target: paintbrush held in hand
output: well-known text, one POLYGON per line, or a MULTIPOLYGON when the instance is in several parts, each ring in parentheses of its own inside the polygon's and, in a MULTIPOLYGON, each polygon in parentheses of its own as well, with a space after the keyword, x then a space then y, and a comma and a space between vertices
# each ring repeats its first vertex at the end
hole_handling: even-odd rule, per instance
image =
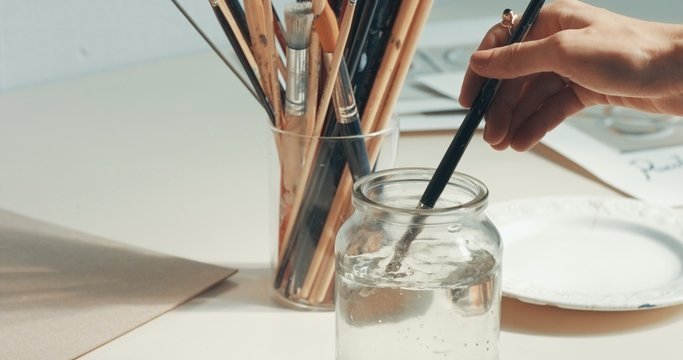
POLYGON ((332 306, 332 281, 334 270, 334 237, 339 227, 351 212, 350 193, 354 181, 374 170, 380 156, 381 142, 371 141, 368 135, 384 131, 391 122, 393 109, 408 72, 420 33, 426 22, 433 0, 338 0, 329 3, 325 0, 299 1, 288 3, 280 17, 270 0, 210 0, 211 5, 247 77, 244 83, 264 109, 274 135, 280 164, 278 251, 274 287, 285 300, 298 305, 327 308, 332 306))

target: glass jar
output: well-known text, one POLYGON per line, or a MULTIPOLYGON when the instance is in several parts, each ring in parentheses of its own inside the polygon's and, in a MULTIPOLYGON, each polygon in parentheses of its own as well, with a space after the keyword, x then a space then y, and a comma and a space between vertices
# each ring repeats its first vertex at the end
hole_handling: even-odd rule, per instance
MULTIPOLYGON (((398 141, 400 136, 397 118, 391 117, 375 131, 357 135, 340 135, 333 131, 327 136, 305 135, 272 127, 271 131, 274 140, 271 144, 270 178, 271 202, 270 224, 273 247, 272 258, 274 296, 280 302, 292 308, 329 311, 334 309, 334 275, 335 271, 334 242, 338 229, 353 211, 351 204, 351 193, 354 180, 362 175, 349 170, 349 156, 363 154, 348 152, 363 146, 369 171, 387 169, 395 166, 398 141)), ((355 164, 363 163, 362 158, 356 158, 355 164)))
POLYGON ((459 172, 453 175, 434 209, 415 209, 434 169, 417 168, 399 168, 374 173, 357 181, 352 192, 355 211, 340 229, 336 241, 336 360, 393 359, 497 359, 500 319, 502 249, 499 233, 484 212, 487 205, 488 190, 481 181, 459 172))

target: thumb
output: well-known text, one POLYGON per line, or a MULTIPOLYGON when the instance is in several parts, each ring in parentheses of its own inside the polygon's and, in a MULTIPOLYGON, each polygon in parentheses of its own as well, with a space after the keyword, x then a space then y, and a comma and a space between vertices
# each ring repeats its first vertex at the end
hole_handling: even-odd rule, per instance
POLYGON ((550 48, 548 38, 544 39, 512 44, 502 47, 478 51, 473 54, 470 59, 470 68, 479 75, 487 78, 504 79, 509 79, 516 78, 536 73, 553 71, 557 72, 556 67, 561 64, 556 57, 557 50, 550 48))

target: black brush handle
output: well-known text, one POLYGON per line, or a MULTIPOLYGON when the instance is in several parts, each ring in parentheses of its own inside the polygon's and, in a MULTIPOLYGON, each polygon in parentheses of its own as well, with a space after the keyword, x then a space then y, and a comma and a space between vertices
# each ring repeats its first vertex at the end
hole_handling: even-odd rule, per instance
POLYGON ((234 18, 245 40, 250 47, 251 45, 251 39, 244 10, 239 1, 240 0, 227 0, 226 3, 234 18))
POLYGON ((423 208, 433 208, 436 202, 444 190, 463 155, 465 150, 472 138, 481 121, 491 104, 492 100, 502 81, 495 79, 487 79, 462 123, 435 171, 420 200, 420 206, 423 208))
MULTIPOLYGON (((487 79, 477 95, 472 106, 455 135, 444 156, 436 169, 425 190, 417 207, 419 209, 432 209, 448 183, 473 135, 491 104, 500 85, 502 80, 492 79, 487 79)), ((413 216, 412 222, 415 226, 411 227, 396 244, 392 258, 384 270, 387 272, 395 272, 399 270, 402 262, 408 251, 410 245, 422 231, 425 215, 418 214, 413 216)), ((522 41, 534 22, 545 0, 531 0, 508 43, 510 44, 522 41)))
POLYGON ((382 2, 376 7, 371 20, 365 38, 354 38, 349 47, 347 62, 349 72, 353 86, 356 103, 359 113, 363 114, 383 58, 384 53, 390 40, 393 26, 402 2, 400 1, 368 0, 371 2, 382 2), (365 61, 361 62, 362 57, 365 61))
POLYGON ((229 41, 236 55, 255 91, 261 103, 271 120, 271 124, 276 124, 275 117, 272 107, 268 101, 264 92, 260 85, 259 81, 246 58, 246 57, 240 46, 235 34, 227 21, 218 6, 212 6, 213 11, 221 27, 229 41))
POLYGON ((346 123, 339 123, 338 126, 340 135, 347 137, 343 140, 343 146, 344 154, 348 164, 354 182, 366 175, 370 174, 370 167, 365 140, 361 135, 360 123, 356 115, 356 120, 346 123))
POLYGON ((349 34, 348 43, 344 53, 346 60, 349 73, 354 74, 360 62, 362 55, 361 51, 365 46, 368 39, 368 35, 371 29, 372 22, 375 16, 379 4, 379 0, 360 0, 356 6, 359 10, 355 11, 353 25, 349 34))
MULTIPOLYGON (((423 194, 419 206, 423 208, 433 208, 449 181, 473 135, 491 104, 501 83, 499 79, 487 79, 476 97, 472 106, 454 137, 423 194)), ((523 40, 534 22, 545 0, 531 0, 524 13, 520 22, 516 27, 508 43, 509 44, 517 43, 523 40)))

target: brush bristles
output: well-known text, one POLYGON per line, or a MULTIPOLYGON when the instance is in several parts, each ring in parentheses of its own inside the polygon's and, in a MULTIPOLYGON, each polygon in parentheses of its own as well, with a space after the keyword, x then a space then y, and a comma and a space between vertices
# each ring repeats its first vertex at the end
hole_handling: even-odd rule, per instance
POLYGON ((311 29, 314 16, 312 9, 312 4, 309 2, 304 2, 302 3, 291 3, 285 6, 284 13, 286 29, 286 33, 285 37, 288 47, 295 50, 300 50, 305 49, 309 46, 311 29))

